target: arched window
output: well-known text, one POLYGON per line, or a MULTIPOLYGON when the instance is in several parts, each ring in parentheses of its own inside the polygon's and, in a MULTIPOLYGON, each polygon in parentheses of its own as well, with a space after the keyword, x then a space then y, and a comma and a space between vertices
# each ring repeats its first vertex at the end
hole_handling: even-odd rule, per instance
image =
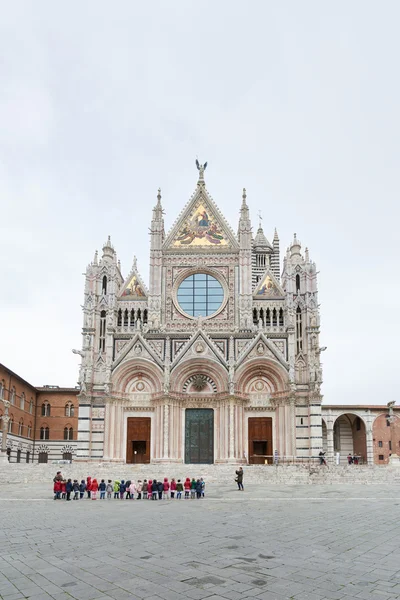
POLYGON ((126 328, 128 326, 129 314, 127 309, 125 309, 124 314, 124 323, 123 323, 126 328))
POLYGON ((29 413, 32 414, 33 414, 33 400, 31 397, 29 404, 29 413))
POLYGON ((271 326, 271 312, 269 308, 267 308, 266 311, 266 326, 271 326))
POLYGON ((49 417, 51 413, 51 408, 49 403, 48 402, 44 402, 42 405, 41 415, 44 416, 49 417))
POLYGON ((63 456, 63 460, 66 460, 72 462, 72 453, 70 452, 64 452, 62 456, 63 456))
POLYGON ((102 285, 102 293, 105 294, 107 293, 107 277, 105 276, 103 276, 102 285))
POLYGON ((8 425, 8 433, 13 433, 13 429, 14 419, 13 415, 11 415, 10 418, 8 425))
POLYGON ((32 437, 32 425, 33 424, 29 423, 27 429, 27 437, 30 438, 32 437))
POLYGON ((20 419, 18 427, 18 435, 21 436, 23 435, 23 419, 20 419))
POLYGON ((15 405, 15 401, 16 391, 14 386, 11 390, 10 399, 11 404, 15 405))
POLYGON ((43 440, 49 440, 49 428, 46 426, 40 428, 40 439, 43 440))
POLYGON ((133 308, 130 313, 130 325, 131 327, 134 326, 135 320, 135 312, 133 308))
POLYGON ((64 440, 73 440, 73 428, 68 426, 64 428, 64 440))
POLYGON ((296 274, 296 293, 299 293, 300 291, 300 275, 298 274, 296 274))
POLYGON ((26 394, 22 393, 20 399, 20 409, 23 410, 24 410, 25 406, 25 395, 26 394))
POLYGON ((278 325, 277 324, 277 312, 276 308, 274 308, 272 314, 273 327, 274 326, 278 325))
POLYGON ((105 345, 106 325, 106 311, 102 310, 100 314, 100 329, 99 344, 99 348, 100 352, 104 352, 105 350, 105 345))
POLYGON ((279 310, 279 325, 282 326, 284 325, 284 321, 283 310, 281 307, 279 310))
POLYGON ((139 308, 137 311, 136 318, 137 320, 141 320, 141 311, 139 308))
POLYGON ((258 319, 257 310, 255 307, 253 310, 253 323, 256 324, 258 323, 258 319))
POLYGON ((297 353, 298 353, 303 350, 302 335, 302 315, 300 307, 298 305, 296 312, 296 326, 297 348, 297 353))
POLYGON ((74 405, 70 402, 68 402, 65 407, 65 416, 68 417, 73 417, 74 415, 74 405))
POLYGON ((143 314, 143 323, 146 324, 147 324, 148 320, 148 313, 147 309, 144 309, 143 314))
POLYGON ((3 379, 0 383, 0 399, 4 399, 4 395, 5 383, 3 379))
POLYGON ((29 463, 30 461, 30 452, 28 451, 26 451, 26 463, 29 463))
POLYGON ((265 323, 264 318, 264 310, 261 308, 260 310, 259 317, 261 320, 264 326, 265 323))
POLYGON ((117 321, 117 326, 122 326, 122 310, 120 309, 118 310, 117 321))

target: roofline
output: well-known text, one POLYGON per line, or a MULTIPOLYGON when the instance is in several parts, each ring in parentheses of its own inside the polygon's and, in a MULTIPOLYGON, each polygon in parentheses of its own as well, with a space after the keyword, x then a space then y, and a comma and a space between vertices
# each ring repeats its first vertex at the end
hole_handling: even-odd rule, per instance
POLYGON ((0 362, 0 368, 3 368, 8 374, 24 383, 26 385, 37 392, 47 391, 52 393, 63 392, 75 393, 78 394, 80 389, 68 387, 62 387, 50 388, 42 386, 35 386, 30 383, 0 362))
POLYGON ((44 387, 40 387, 34 388, 40 393, 65 393, 63 392, 73 393, 77 395, 80 393, 80 389, 73 387, 75 388, 65 387, 59 387, 55 388, 51 387, 47 387, 43 386, 44 387))
POLYGON ((12 376, 18 379, 28 386, 34 390, 38 390, 37 389, 35 386, 28 382, 26 380, 4 365, 5 364, 0 363, 0 367, 4 369, 12 376))
MULTIPOLYGON (((388 409, 387 405, 334 405, 330 404, 330 405, 321 404, 321 408, 338 409, 363 409, 368 410, 366 409, 379 410, 385 410, 387 413, 388 409)), ((393 409, 396 410, 400 410, 400 406, 394 406, 393 409)))

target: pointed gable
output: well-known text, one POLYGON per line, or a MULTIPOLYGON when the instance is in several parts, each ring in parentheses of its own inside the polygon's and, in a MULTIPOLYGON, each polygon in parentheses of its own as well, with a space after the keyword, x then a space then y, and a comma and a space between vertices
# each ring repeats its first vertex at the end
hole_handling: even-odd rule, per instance
POLYGON ((177 364, 183 361, 198 358, 216 360, 226 367, 227 365, 224 355, 209 336, 208 336, 202 331, 198 330, 179 351, 175 357, 171 365, 172 370, 177 364))
POLYGON ((194 249, 202 247, 213 248, 225 250, 238 249, 238 242, 233 232, 204 186, 199 186, 189 202, 172 228, 164 243, 164 249, 176 251, 183 250, 194 249))
POLYGON ((272 341, 266 337, 263 332, 259 332, 242 350, 236 361, 236 369, 245 361, 254 358, 270 358, 279 362, 288 371, 289 365, 272 341))
POLYGON ((147 341, 140 333, 136 333, 130 341, 125 345, 120 353, 119 353, 112 366, 113 371, 122 362, 133 358, 136 359, 147 359, 157 364, 162 370, 164 366, 161 359, 147 341))
POLYGON ((261 279, 254 291, 253 296, 257 300, 269 298, 284 298, 285 296, 284 292, 270 269, 267 269, 261 279))
POLYGON ((119 296, 119 300, 142 300, 147 299, 147 290, 139 273, 138 272, 136 258, 134 258, 133 266, 131 271, 129 275, 125 281, 121 289, 119 296))

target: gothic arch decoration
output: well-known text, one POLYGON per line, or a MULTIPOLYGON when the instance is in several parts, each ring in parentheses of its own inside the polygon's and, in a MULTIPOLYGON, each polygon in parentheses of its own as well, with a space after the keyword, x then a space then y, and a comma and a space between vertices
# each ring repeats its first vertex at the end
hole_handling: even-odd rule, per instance
POLYGON ((163 372, 158 366, 149 360, 144 358, 138 358, 125 361, 120 364, 114 372, 112 377, 113 389, 125 393, 135 393, 139 392, 156 393, 160 393, 163 388, 163 372))
MULTIPOLYGON (((171 384, 171 391, 182 392, 183 389, 188 380, 197 375, 202 374, 206 374, 212 380, 213 384, 212 388, 213 392, 223 392, 228 390, 228 375, 227 370, 218 363, 204 358, 191 358, 193 359, 178 364, 172 372, 170 380, 171 384)), ((193 393, 196 390, 192 389, 193 393)))
POLYGON ((215 383, 211 377, 203 373, 198 373, 190 376, 186 381, 183 387, 183 392, 186 393, 217 393, 217 387, 215 383))
POLYGON ((237 371, 235 379, 237 391, 243 393, 271 393, 288 391, 288 373, 275 361, 269 358, 254 358, 244 363, 237 371))
POLYGON ((39 454, 40 453, 44 453, 49 454, 50 452, 49 447, 47 445, 41 444, 43 445, 39 445, 36 452, 39 454))
POLYGON ((73 446, 69 445, 64 445, 61 449, 61 454, 68 453, 74 454, 74 450, 73 446))

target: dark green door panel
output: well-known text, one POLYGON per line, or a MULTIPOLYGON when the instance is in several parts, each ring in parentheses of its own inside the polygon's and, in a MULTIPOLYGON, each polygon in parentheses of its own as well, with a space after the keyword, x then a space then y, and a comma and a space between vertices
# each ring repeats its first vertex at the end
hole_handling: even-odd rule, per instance
POLYGON ((213 449, 214 425, 214 413, 213 409, 186 409, 185 414, 185 463, 190 464, 211 464, 214 462, 213 449))

